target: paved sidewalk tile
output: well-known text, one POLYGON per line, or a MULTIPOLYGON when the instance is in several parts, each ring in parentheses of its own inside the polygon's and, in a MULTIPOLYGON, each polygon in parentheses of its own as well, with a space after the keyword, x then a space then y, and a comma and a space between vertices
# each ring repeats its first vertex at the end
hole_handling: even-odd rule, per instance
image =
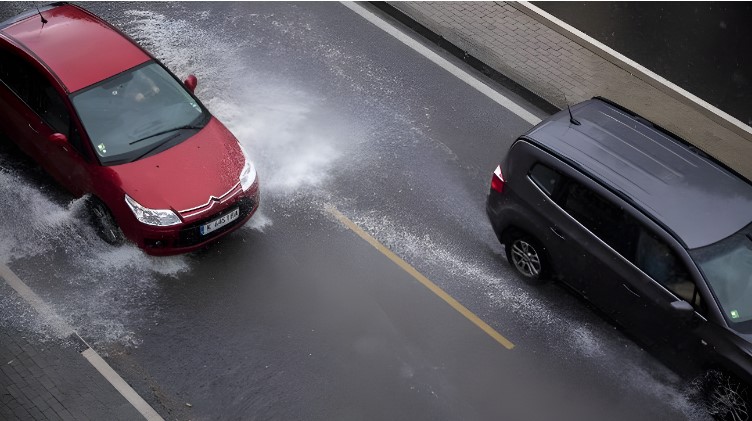
POLYGON ((80 353, 83 348, 74 340, 41 340, 34 338, 26 338, 24 332, 6 327, 0 326, 0 420, 138 420, 143 418, 124 397, 97 372, 80 353))

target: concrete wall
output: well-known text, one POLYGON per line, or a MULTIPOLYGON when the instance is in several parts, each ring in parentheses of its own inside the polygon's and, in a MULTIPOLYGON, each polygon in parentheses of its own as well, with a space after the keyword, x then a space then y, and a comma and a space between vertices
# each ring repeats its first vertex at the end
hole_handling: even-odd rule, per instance
POLYGON ((521 85, 559 107, 597 96, 603 96, 639 114, 681 137, 752 180, 752 128, 742 123, 632 61, 528 3, 502 2, 389 2, 395 7, 429 29, 521 85))

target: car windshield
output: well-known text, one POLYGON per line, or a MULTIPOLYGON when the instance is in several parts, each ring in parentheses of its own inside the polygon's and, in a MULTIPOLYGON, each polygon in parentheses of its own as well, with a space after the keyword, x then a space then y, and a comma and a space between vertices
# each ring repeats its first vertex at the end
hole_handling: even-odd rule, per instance
POLYGON ((73 95, 72 100, 84 127, 102 164, 110 164, 128 162, 139 159, 166 144, 183 132, 192 129, 200 129, 205 121, 207 113, 194 97, 160 65, 155 62, 149 62, 108 79, 73 95))
POLYGON ((752 224, 740 232, 724 240, 709 246, 691 251, 694 259, 698 264, 716 296, 727 320, 736 328, 748 331, 751 324, 743 323, 752 321, 752 224))

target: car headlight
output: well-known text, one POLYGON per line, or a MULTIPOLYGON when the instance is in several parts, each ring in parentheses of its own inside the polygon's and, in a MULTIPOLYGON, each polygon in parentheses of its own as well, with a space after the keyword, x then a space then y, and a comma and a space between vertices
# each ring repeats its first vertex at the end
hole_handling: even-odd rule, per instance
POLYGON ((137 219, 144 224, 155 226, 169 226, 181 223, 181 221, 177 215, 171 210, 156 210, 147 208, 141 205, 132 198, 126 194, 125 197, 125 201, 137 219))
POLYGON ((240 145, 241 150, 245 159, 245 163, 239 177, 242 189, 245 191, 248 190, 256 179, 257 175, 255 167, 253 163, 248 156, 244 148, 240 145))

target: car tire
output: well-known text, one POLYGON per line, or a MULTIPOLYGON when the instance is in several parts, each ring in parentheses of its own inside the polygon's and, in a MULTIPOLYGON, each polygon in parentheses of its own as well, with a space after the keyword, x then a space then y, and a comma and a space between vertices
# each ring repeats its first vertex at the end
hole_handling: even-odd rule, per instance
POLYGON ((530 283, 540 283, 546 281, 548 278, 550 268, 544 249, 537 240, 528 235, 520 234, 514 234, 507 239, 505 243, 505 248, 507 259, 512 266, 523 279, 530 283))
POLYGON ((124 241, 124 236, 121 230, 117 224, 108 207, 100 200, 92 196, 88 201, 87 206, 89 213, 90 220, 98 236, 104 241, 112 245, 121 245, 124 241))

